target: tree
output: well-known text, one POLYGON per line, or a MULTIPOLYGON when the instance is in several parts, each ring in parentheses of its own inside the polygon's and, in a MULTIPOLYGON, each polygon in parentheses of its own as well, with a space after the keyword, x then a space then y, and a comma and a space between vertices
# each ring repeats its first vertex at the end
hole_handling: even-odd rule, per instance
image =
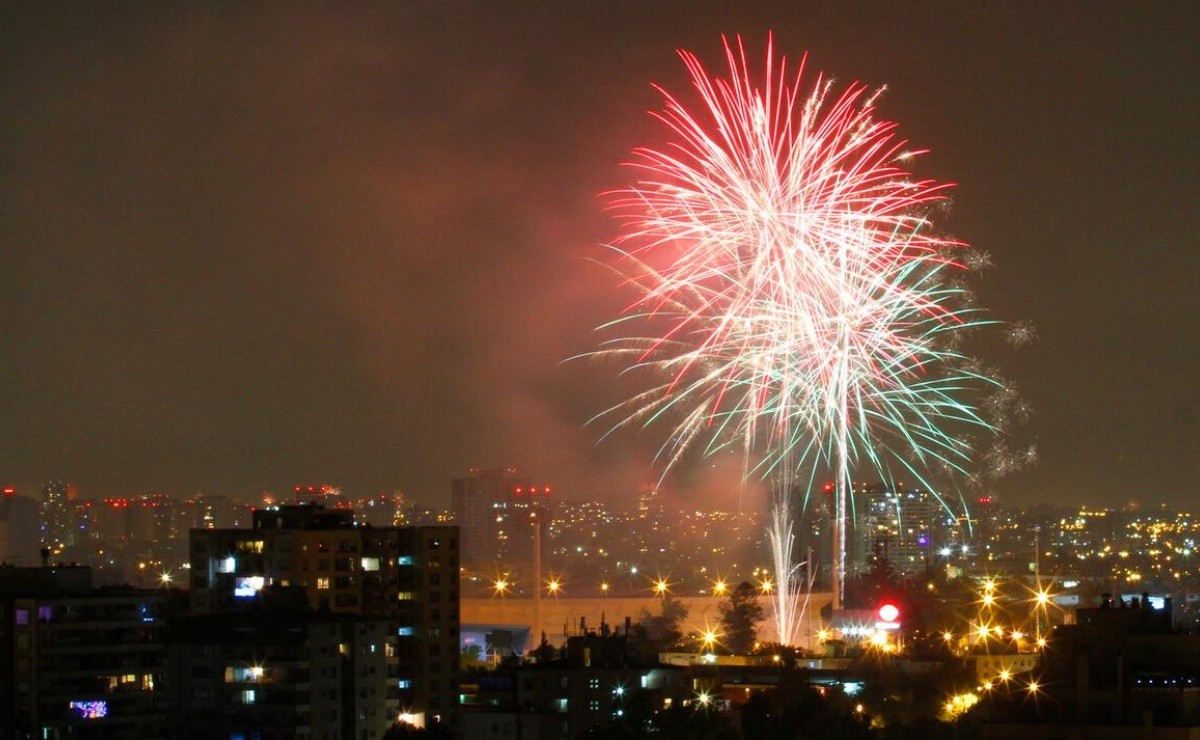
POLYGON ((660 600, 661 610, 659 615, 652 615, 648 609, 643 608, 639 616, 639 625, 645 636, 650 639, 660 641, 666 646, 671 646, 679 643, 682 638, 681 624, 686 619, 688 612, 687 606, 669 594, 665 594, 660 600))
POLYGON ((764 611, 758 597, 758 591, 747 581, 743 581, 730 593, 726 601, 720 604, 721 623, 723 634, 723 643, 733 654, 744 654, 750 652, 756 639, 758 623, 763 619, 764 611))

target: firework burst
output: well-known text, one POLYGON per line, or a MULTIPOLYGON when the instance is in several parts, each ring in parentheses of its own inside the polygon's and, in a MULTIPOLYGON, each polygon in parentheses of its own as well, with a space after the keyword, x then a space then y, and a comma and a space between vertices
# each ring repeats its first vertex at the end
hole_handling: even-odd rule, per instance
POLYGON ((932 467, 964 470, 972 449, 948 429, 991 427, 975 406, 980 393, 1001 385, 958 350, 957 334, 985 322, 963 284, 968 246, 934 235, 929 218, 949 185, 914 177, 905 166, 917 153, 896 135, 896 124, 876 118, 876 92, 856 82, 839 91, 821 74, 805 85, 803 61, 793 72, 768 44, 765 73, 755 82, 740 38, 724 44, 728 77, 712 77, 694 54, 680 52, 700 103, 693 108, 662 88, 665 104, 655 115, 671 134, 665 147, 636 149, 631 164, 640 177, 633 187, 610 194, 610 206, 623 223, 615 268, 636 288, 637 298, 609 327, 622 335, 605 343, 599 353, 624 357, 631 369, 651 369, 657 379, 646 390, 601 415, 621 426, 663 421, 673 425, 660 452, 669 468, 690 447, 710 454, 734 445, 741 448, 749 473, 784 480, 830 470, 836 477, 834 592, 838 607, 845 570, 845 527, 851 472, 866 465, 892 480, 899 472, 922 481, 932 467))

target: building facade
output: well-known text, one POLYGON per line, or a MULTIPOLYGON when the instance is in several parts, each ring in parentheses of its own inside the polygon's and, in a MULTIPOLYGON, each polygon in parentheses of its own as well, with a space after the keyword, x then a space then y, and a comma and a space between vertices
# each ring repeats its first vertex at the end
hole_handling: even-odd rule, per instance
POLYGON ((166 738, 168 716, 163 686, 167 652, 164 634, 165 592, 122 588, 93 589, 91 569, 83 567, 0 567, 0 738, 166 738))
POLYGON ((394 527, 357 527, 352 510, 331 510, 314 505, 268 507, 254 513, 252 529, 208 529, 191 531, 190 607, 194 616, 255 610, 275 600, 297 599, 313 612, 338 616, 384 619, 391 627, 386 649, 396 651, 395 684, 400 711, 411 724, 453 723, 457 707, 459 607, 459 533, 454 526, 394 527))

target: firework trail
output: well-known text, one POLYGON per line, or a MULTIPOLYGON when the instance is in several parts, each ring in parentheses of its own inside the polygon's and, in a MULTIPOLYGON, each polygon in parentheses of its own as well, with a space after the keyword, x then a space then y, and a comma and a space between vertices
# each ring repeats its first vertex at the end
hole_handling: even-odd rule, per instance
MULTIPOLYGON (((631 370, 651 369, 657 379, 647 389, 601 415, 619 427, 669 421, 673 426, 660 452, 668 467, 691 447, 708 454, 739 446, 750 474, 784 480, 830 470, 835 478, 834 606, 839 609, 845 570, 847 506, 852 471, 867 466, 892 480, 898 473, 922 481, 930 468, 964 470, 972 447, 948 429, 991 426, 975 406, 977 395, 1000 384, 959 351, 956 335, 985 322, 962 283, 967 245, 933 235, 928 217, 949 186, 910 175, 903 165, 914 155, 896 135, 896 124, 876 118, 874 92, 856 82, 839 91, 821 74, 805 86, 803 62, 792 72, 768 42, 765 72, 756 84, 741 39, 724 42, 728 77, 711 76, 695 55, 680 51, 699 102, 693 109, 663 88, 664 108, 654 114, 672 136, 666 147, 636 149, 631 164, 640 177, 635 185, 609 195, 609 204, 623 224, 615 267, 635 289, 638 297, 608 328, 622 335, 605 343, 598 353, 622 357, 631 370)), ((790 533, 781 529, 771 537, 784 542, 790 533)), ((985 254, 971 264, 987 264, 985 254)))

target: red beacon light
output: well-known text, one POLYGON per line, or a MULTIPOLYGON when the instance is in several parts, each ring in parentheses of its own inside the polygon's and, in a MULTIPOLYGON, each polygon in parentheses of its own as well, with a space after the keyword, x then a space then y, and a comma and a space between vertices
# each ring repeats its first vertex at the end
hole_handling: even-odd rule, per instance
POLYGON ((888 601, 884 601, 878 608, 876 614, 878 620, 876 624, 876 629, 886 629, 891 630, 899 628, 900 609, 894 602, 888 601))

